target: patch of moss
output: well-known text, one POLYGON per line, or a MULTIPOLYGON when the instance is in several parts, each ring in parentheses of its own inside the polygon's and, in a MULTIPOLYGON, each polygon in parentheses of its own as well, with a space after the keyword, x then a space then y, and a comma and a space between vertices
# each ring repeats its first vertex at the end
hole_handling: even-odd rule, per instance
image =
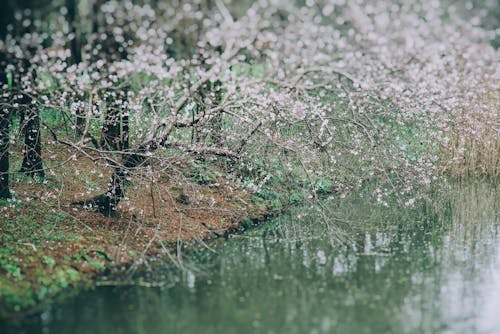
POLYGON ((72 219, 63 212, 50 210, 37 203, 23 202, 12 202, 9 208, 9 214, 4 218, 0 227, 0 289, 0 304, 4 312, 17 312, 33 307, 54 296, 71 285, 78 283, 83 280, 79 272, 67 264, 57 259, 58 254, 52 254, 51 245, 55 243, 69 243, 78 240, 79 236, 70 230, 61 227, 73 225, 68 222, 72 219))

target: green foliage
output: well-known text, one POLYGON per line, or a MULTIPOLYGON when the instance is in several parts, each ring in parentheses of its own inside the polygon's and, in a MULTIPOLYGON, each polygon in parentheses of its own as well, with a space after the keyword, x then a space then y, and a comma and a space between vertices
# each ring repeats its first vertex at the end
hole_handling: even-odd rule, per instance
MULTIPOLYGON (((53 258, 46 256, 42 256, 39 262, 45 264, 37 268, 35 273, 36 277, 36 282, 31 281, 24 275, 20 274, 20 268, 13 264, 5 264, 5 258, 0 259, 1 268, 8 271, 7 275, 0 275, 0 299, 3 299, 7 310, 15 311, 19 311, 39 304, 48 302, 62 291, 75 284, 81 284, 84 279, 78 271, 68 265, 62 265, 58 266, 53 258)), ((30 260, 36 263, 35 259, 30 260)))
POLYGON ((101 250, 89 250, 85 248, 84 249, 75 254, 73 254, 67 257, 67 260, 73 263, 84 263, 97 272, 105 271, 106 267, 106 261, 110 260, 105 252, 101 250))
POLYGON ((313 185, 315 190, 317 194, 325 194, 331 191, 333 186, 331 180, 326 178, 323 178, 315 180, 314 185, 313 185))
POLYGON ((36 302, 36 300, 33 295, 33 291, 30 283, 25 281, 21 281, 13 280, 6 276, 0 275, 0 299, 3 299, 7 308, 15 311, 19 311, 22 309, 34 306, 36 302))
POLYGON ((21 268, 15 264, 7 262, 5 259, 0 259, 0 266, 6 271, 8 275, 12 276, 15 280, 21 280, 25 277, 21 274, 21 268))
POLYGON ((48 269, 52 269, 56 264, 56 260, 51 257, 44 255, 43 258, 43 262, 47 265, 48 269))
POLYGON ((232 66, 230 70, 234 72, 238 76, 243 76, 251 78, 256 79, 264 78, 266 74, 269 70, 269 64, 261 63, 262 64, 255 63, 257 64, 240 63, 233 66, 232 66))
POLYGON ((53 108, 43 108, 40 113, 40 117, 46 124, 52 128, 57 127, 65 126, 67 124, 67 120, 64 116, 63 112, 60 110, 53 108))
POLYGON ((8 89, 11 90, 13 87, 13 75, 12 70, 8 70, 6 74, 7 78, 8 89))
POLYGON ((83 279, 75 269, 64 263, 59 263, 45 252, 45 241, 72 242, 79 240, 79 235, 61 228, 63 222, 68 222, 72 220, 66 213, 56 210, 45 208, 32 202, 18 201, 5 202, 11 212, 8 218, 4 218, 0 227, 0 283, 0 299, 4 300, 7 310, 18 311, 34 306, 39 303, 50 299, 71 285, 79 283, 83 279))
POLYGON ((215 183, 217 180, 217 175, 208 163, 203 161, 192 161, 189 167, 185 170, 184 175, 192 181, 197 183, 201 185, 209 185, 215 183))
POLYGON ((37 299, 40 301, 44 299, 49 296, 55 296, 59 292, 67 288, 72 284, 78 283, 81 278, 79 273, 73 268, 64 264, 63 266, 59 266, 52 269, 50 271, 40 270, 37 273, 39 288, 35 290, 37 299))
POLYGON ((8 219, 2 223, 2 233, 0 236, 0 242, 6 244, 14 241, 18 243, 26 242, 30 242, 36 245, 45 240, 60 241, 64 242, 78 239, 78 235, 71 233, 59 228, 63 221, 70 219, 66 214, 59 211, 35 212, 30 210, 30 205, 20 205, 17 210, 22 210, 22 214, 18 215, 15 219, 8 219))

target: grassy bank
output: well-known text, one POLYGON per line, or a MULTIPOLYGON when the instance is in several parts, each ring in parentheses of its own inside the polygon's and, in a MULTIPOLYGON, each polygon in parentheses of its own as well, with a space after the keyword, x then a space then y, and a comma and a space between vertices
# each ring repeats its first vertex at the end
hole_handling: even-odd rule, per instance
POLYGON ((185 243, 223 235, 247 219, 260 217, 267 209, 263 200, 256 201, 244 190, 226 181, 219 183, 216 175, 206 171, 200 177, 199 166, 183 166, 185 177, 174 182, 166 177, 154 181, 137 178, 131 181, 129 198, 120 205, 118 216, 106 217, 95 211, 71 203, 97 191, 105 186, 110 169, 102 166, 96 170, 94 162, 60 145, 48 145, 45 160, 53 173, 42 181, 21 177, 15 177, 12 186, 14 199, 2 202, 0 208, 1 221, 0 230, 0 312, 3 317, 14 314, 20 315, 36 311, 54 299, 82 288, 94 286, 97 278, 115 271, 123 271, 146 261, 151 256, 168 254, 185 243))
POLYGON ((182 243, 224 234, 249 218, 303 204, 321 208, 323 219, 334 228, 337 240, 347 239, 353 230, 333 227, 344 223, 323 205, 323 200, 340 201, 353 193, 364 192, 363 201, 389 209, 401 210, 419 205, 448 178, 487 176, 496 183, 500 167, 498 124, 498 51, 489 44, 493 34, 457 14, 449 3, 421 0, 399 6, 384 0, 376 11, 368 0, 327 7, 254 1, 236 10, 222 1, 203 1, 196 6, 184 1, 153 4, 108 1, 98 8, 80 5, 78 16, 59 6, 12 12, 12 29, 0 38, 0 126, 0 195, 6 200, 0 203, 0 302, 4 313, 29 311, 76 286, 94 285, 96 277, 144 263, 152 256, 178 251, 182 243), (92 32, 81 28, 92 25, 92 32))

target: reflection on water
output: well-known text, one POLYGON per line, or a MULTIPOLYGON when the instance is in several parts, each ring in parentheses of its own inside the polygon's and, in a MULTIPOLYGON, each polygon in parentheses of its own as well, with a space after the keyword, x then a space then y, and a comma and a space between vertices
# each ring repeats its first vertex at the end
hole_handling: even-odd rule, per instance
MULTIPOLYGON (((333 245, 328 234, 331 229, 323 224, 314 223, 314 215, 308 215, 309 222, 295 222, 289 217, 283 217, 271 227, 259 229, 240 237, 213 245, 216 252, 206 250, 196 251, 184 262, 189 269, 181 271, 168 266, 151 275, 154 280, 160 279, 173 283, 164 288, 106 287, 83 293, 69 301, 52 307, 42 314, 25 322, 22 327, 6 329, 18 333, 297 333, 500 333, 500 243, 499 200, 496 189, 485 185, 474 185, 452 190, 449 199, 437 201, 436 209, 411 217, 378 215, 379 219, 360 225, 358 239, 346 245, 333 245)), ((352 221, 359 214, 378 209, 365 206, 355 206, 349 210, 352 221)), ((334 211, 342 212, 345 208, 340 204, 334 211)))

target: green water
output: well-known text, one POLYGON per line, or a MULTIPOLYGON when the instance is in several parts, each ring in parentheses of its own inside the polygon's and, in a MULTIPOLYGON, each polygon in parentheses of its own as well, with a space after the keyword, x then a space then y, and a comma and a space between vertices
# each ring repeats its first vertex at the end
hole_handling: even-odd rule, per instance
POLYGON ((296 333, 500 333, 500 242, 499 197, 496 188, 482 184, 450 188, 447 195, 435 199, 433 207, 406 213, 372 207, 361 199, 332 204, 325 216, 330 218, 329 225, 317 217, 326 213, 307 209, 299 210, 242 236, 209 244, 210 249, 202 249, 183 256, 182 271, 170 265, 154 265, 153 269, 136 273, 136 277, 146 277, 148 281, 165 284, 161 287, 101 287, 51 307, 41 314, 25 320, 17 327, 4 325, 3 333, 296 333), (356 237, 342 245, 338 245, 339 223, 356 230, 356 237))

